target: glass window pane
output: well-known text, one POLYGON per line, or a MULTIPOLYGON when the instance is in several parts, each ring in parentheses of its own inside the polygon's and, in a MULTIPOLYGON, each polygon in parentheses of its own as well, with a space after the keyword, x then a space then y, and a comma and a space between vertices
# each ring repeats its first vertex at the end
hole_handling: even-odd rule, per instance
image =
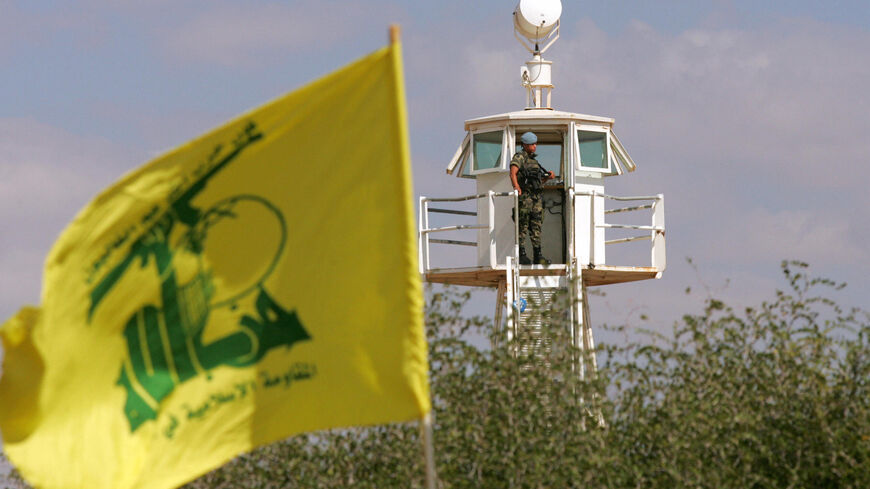
MULTIPOLYGON (((537 144, 536 155, 537 155, 536 159, 546 170, 553 171, 557 178, 561 176, 562 144, 560 143, 539 143, 537 144)), ((522 151, 522 145, 517 145, 516 152, 522 151)))
POLYGON ((461 176, 466 177, 471 176, 471 166, 468 162, 470 153, 469 149, 469 145, 466 145, 465 149, 464 149, 460 159, 460 163, 462 170, 461 176))
POLYGON ((581 166, 585 167, 602 168, 607 168, 606 151, 606 133, 589 131, 578 131, 578 136, 581 166))
POLYGON ((474 170, 479 170, 495 168, 499 166, 501 156, 503 131, 490 132, 474 134, 473 139, 473 152, 474 170))

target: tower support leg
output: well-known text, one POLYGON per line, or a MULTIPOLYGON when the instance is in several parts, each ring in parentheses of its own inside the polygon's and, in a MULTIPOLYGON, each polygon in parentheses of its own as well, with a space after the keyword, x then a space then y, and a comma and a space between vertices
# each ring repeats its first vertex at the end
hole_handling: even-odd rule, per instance
POLYGON ((493 349, 498 347, 498 341, 502 333, 502 328, 508 329, 508 316, 511 312, 507 309, 509 306, 507 292, 507 279, 504 277, 499 280, 496 295, 496 305, 493 325, 495 334, 492 337, 492 345, 493 349))
MULTIPOLYGON (((587 288, 582 279, 582 275, 578 273, 572 285, 574 301, 574 306, 572 310, 574 321, 572 332, 577 354, 576 361, 576 370, 581 380, 593 380, 597 373, 597 361, 595 353, 595 347, 591 325, 590 318, 587 288)), ((602 412, 598 409, 594 409, 591 413, 599 426, 605 426, 605 421, 602 412)))
POLYGON ((515 268, 519 265, 513 261, 513 257, 508 256, 506 259, 506 273, 504 279, 505 284, 503 297, 505 298, 505 326, 506 338, 509 343, 515 338, 517 331, 517 325, 519 317, 519 311, 517 310, 518 300, 518 270, 515 268))
POLYGON ((581 271, 574 276, 570 285, 571 289, 572 305, 571 317, 572 319, 572 338, 576 353, 575 364, 576 373, 581 380, 586 379, 588 374, 592 374, 593 366, 589 363, 587 346, 591 341, 591 330, 589 324, 589 317, 587 300, 586 287, 582 279, 581 271))

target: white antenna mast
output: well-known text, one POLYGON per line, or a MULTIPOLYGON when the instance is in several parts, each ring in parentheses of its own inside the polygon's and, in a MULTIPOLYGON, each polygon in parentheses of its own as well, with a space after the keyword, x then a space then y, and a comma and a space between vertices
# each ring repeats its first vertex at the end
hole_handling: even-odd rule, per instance
POLYGON ((560 0, 520 0, 514 11, 514 34, 516 38, 533 56, 521 69, 522 84, 527 90, 526 109, 551 109, 552 73, 552 62, 544 60, 541 55, 559 38, 560 22, 562 7, 560 0), (546 97, 546 105, 543 105, 544 94, 546 97), (543 48, 539 48, 542 43, 546 43, 543 48))

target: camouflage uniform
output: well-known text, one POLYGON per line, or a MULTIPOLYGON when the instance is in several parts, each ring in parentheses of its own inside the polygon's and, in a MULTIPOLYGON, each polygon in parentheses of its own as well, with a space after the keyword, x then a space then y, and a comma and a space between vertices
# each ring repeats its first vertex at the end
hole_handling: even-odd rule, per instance
POLYGON ((519 242, 522 250, 527 235, 530 239, 534 249, 539 250, 541 246, 541 233, 543 214, 543 179, 538 176, 536 185, 533 178, 524 178, 524 173, 527 172, 533 175, 543 169, 535 158, 536 154, 529 153, 524 149, 514 155, 510 164, 519 168, 519 173, 517 177, 522 193, 519 197, 519 242))

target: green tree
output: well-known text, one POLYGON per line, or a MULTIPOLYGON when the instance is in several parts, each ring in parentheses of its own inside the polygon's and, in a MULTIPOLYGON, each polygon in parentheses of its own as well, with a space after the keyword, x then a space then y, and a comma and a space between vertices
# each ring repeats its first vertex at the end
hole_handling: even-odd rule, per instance
POLYGON ((617 391, 609 416, 608 451, 620 459, 610 467, 607 487, 662 487, 853 488, 870 487, 870 359, 868 313, 857 309, 845 310, 821 293, 840 290, 844 285, 808 276, 806 264, 786 261, 782 268, 789 287, 776 293, 773 299, 739 313, 716 299, 708 299, 704 314, 685 316, 669 339, 609 347, 606 371, 617 391))
MULTIPOLYGON (((439 483, 442 488, 870 488, 870 314, 860 309, 843 309, 832 298, 843 285, 810 276, 806 264, 782 263, 786 286, 760 305, 738 311, 711 296, 700 314, 685 315, 667 335, 651 332, 620 343, 598 346, 599 374, 582 382, 571 365, 578 352, 571 348, 563 315, 564 297, 551 308, 537 307, 546 326, 535 342, 522 335, 513 344, 493 330, 488 319, 464 316, 462 309, 470 294, 451 290, 430 292, 426 312, 434 418, 434 436, 439 483)), ((394 425, 336 430, 298 436, 243 454, 226 465, 186 485, 186 489, 249 488, 423 488, 424 470, 417 424, 394 425)))
MULTIPOLYGON (((564 303, 544 312, 545 336, 527 355, 515 356, 515 345, 496 337, 499 348, 484 346, 493 333, 487 319, 463 317, 462 308, 469 295, 452 291, 432 293, 427 309, 437 466, 440 486, 454 488, 624 487, 665 488, 870 488, 870 319, 864 310, 845 310, 824 294, 835 294, 843 285, 807 275, 806 263, 782 263, 787 286, 768 301, 739 312, 711 297, 700 315, 685 315, 668 336, 649 332, 642 339, 599 347, 600 371, 596 378, 581 382, 571 367, 574 354, 561 313, 564 303)), ((339 430, 290 439, 245 455, 188 486, 192 489, 219 487, 285 488, 310 487, 423 487, 423 472, 416 426, 393 426, 339 430)))

